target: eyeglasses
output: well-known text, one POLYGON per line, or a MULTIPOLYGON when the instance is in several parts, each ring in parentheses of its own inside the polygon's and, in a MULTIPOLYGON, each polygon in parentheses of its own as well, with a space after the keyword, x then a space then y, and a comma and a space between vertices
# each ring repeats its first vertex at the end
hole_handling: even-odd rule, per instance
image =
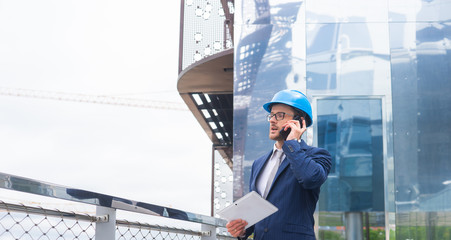
POLYGON ((271 117, 275 117, 276 120, 279 121, 284 119, 285 115, 293 116, 295 115, 283 112, 279 112, 272 114, 268 114, 267 117, 267 121, 269 121, 273 118, 271 117))

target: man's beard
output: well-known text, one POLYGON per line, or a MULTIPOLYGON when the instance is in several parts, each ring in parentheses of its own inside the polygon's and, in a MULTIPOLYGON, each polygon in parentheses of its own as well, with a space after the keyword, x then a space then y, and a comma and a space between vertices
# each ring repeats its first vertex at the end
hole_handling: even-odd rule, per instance
POLYGON ((278 141, 285 140, 281 134, 280 133, 276 136, 271 138, 271 140, 278 141))

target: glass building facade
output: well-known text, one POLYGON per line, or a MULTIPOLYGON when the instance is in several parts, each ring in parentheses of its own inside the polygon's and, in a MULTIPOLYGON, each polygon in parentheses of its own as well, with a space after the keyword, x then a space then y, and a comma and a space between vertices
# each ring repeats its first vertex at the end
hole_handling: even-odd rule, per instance
POLYGON ((239 198, 249 191, 249 176, 252 162, 273 147, 273 142, 268 139, 268 125, 262 105, 271 99, 275 92, 285 89, 297 89, 305 93, 312 104, 314 123, 303 137, 310 145, 326 148, 332 154, 333 164, 328 180, 322 187, 316 217, 316 231, 318 239, 353 239, 345 229, 353 227, 351 221, 357 219, 364 239, 451 239, 451 100, 451 0, 393 0, 385 1, 287 0, 281 1, 259 0, 239 1, 235 2, 234 119, 234 199, 239 198))

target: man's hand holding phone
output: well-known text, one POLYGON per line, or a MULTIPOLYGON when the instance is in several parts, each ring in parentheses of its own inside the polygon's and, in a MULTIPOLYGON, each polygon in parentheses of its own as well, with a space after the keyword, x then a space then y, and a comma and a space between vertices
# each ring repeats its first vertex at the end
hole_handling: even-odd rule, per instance
POLYGON ((300 119, 295 117, 293 120, 290 120, 285 123, 282 127, 283 127, 280 133, 285 139, 286 140, 291 140, 296 139, 296 140, 300 139, 303 133, 307 130, 306 126, 306 122, 303 116, 300 119), (301 123, 302 120, 302 125, 301 123))

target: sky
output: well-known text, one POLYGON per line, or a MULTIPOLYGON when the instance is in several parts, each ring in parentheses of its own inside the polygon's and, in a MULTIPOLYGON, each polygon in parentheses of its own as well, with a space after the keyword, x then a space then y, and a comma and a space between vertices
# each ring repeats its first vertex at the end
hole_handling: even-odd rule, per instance
MULTIPOLYGON (((156 109, 49 99, 10 96, 2 94, 0 98, 0 156, 2 164, 1 172, 52 183, 180 209, 206 215, 210 214, 211 160, 211 142, 189 110, 156 109)), ((48 0, 34 1, 30 0, 6 1, 0 0, 0 88, 15 91, 23 89, 49 93, 78 94, 145 99, 149 101, 184 103, 177 91, 180 1, 126 1, 104 0, 88 1, 48 0)), ((17 194, 7 190, 0 190, 0 199, 13 200, 21 197, 17 194)))

